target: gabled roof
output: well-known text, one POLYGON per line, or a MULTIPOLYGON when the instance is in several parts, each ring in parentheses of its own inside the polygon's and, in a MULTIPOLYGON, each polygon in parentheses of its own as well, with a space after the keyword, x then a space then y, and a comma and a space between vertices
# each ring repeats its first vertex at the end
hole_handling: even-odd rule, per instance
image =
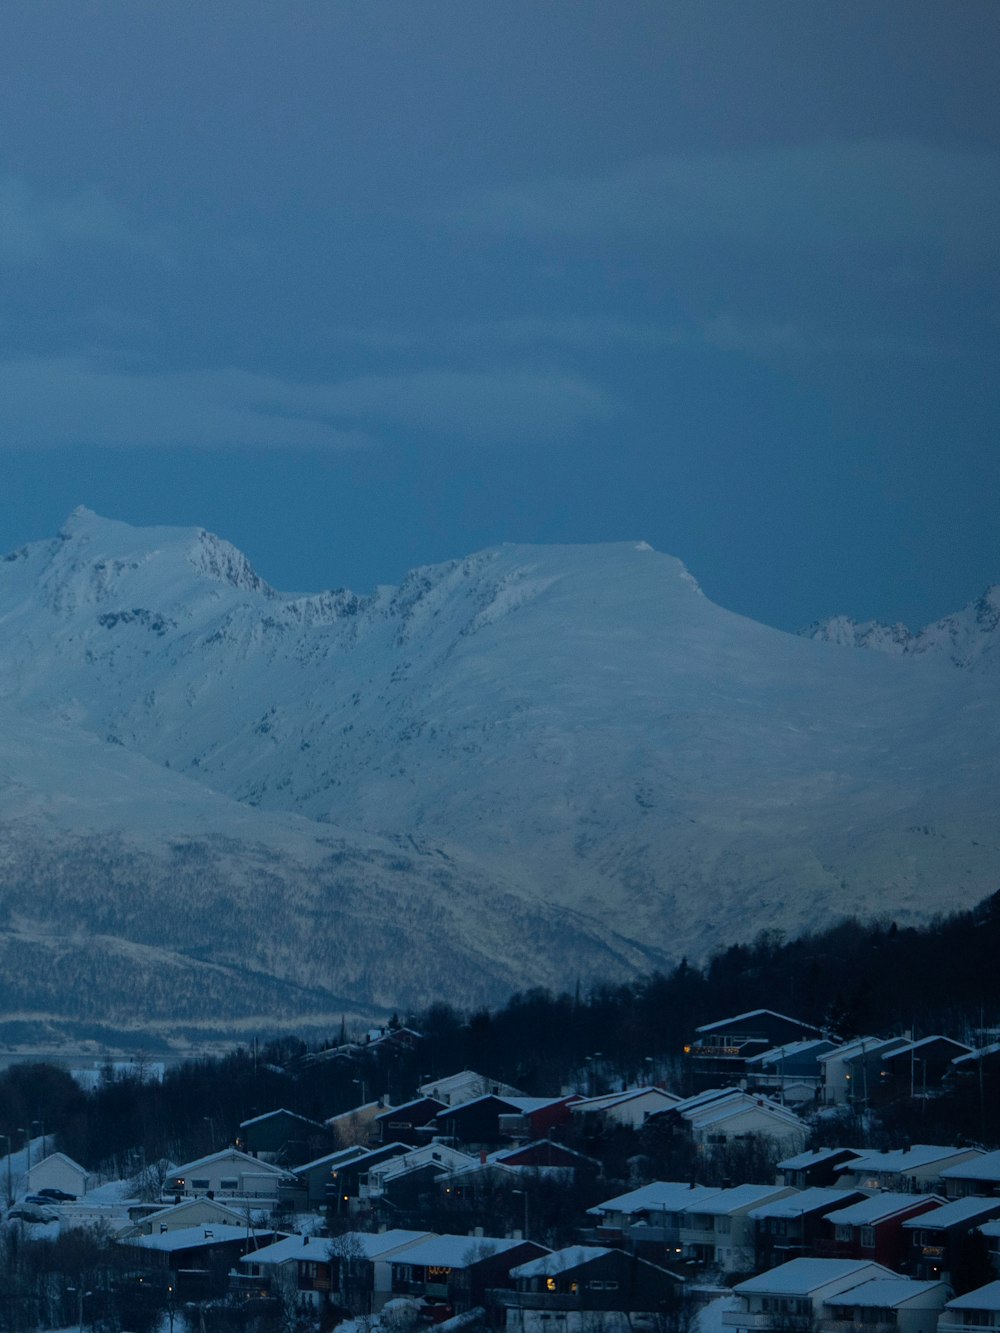
POLYGON ((132 1236, 119 1243, 135 1247, 165 1252, 171 1252, 219 1244, 245 1241, 248 1237, 252 1241, 258 1238, 271 1237, 275 1234, 272 1230, 255 1231, 244 1226, 216 1223, 176 1229, 150 1235, 132 1236))
MULTIPOLYGON (((853 1226, 872 1225, 909 1211, 930 1201, 934 1201, 939 1205, 945 1202, 937 1196, 905 1193, 881 1192, 861 1201, 825 1214, 826 1219, 836 1225, 849 1225, 853 1226)), ((919 1219, 923 1225, 925 1215, 919 1219)))
POLYGON ((504 1253, 528 1242, 516 1239, 447 1234, 434 1237, 407 1250, 401 1261, 415 1266, 463 1268, 490 1256, 504 1253))
POLYGON ((760 1008, 751 1011, 747 1011, 738 1015, 700 1026, 696 1029, 696 1033, 703 1033, 712 1032, 724 1029, 731 1029, 734 1025, 749 1020, 766 1016, 779 1019, 806 1030, 819 1033, 819 1029, 802 1021, 765 1008, 760 1008))
POLYGON ((855 1190, 811 1187, 784 1198, 767 1203, 751 1211, 749 1215, 754 1221, 775 1218, 796 1218, 808 1213, 835 1208, 838 1204, 846 1206, 846 1201, 859 1192, 855 1190))
POLYGON ((643 1086, 590 1098, 581 1098, 572 1104, 573 1113, 601 1112, 627 1103, 640 1097, 652 1095, 662 1099, 670 1106, 679 1104, 682 1099, 675 1094, 654 1086, 643 1086))
POLYGON ((873 1279, 826 1298, 829 1305, 849 1305, 865 1308, 892 1309, 904 1305, 910 1300, 939 1289, 947 1291, 946 1284, 936 1281, 920 1281, 902 1277, 873 1279))
POLYGON ((511 1270, 511 1276, 517 1278, 544 1277, 570 1271, 594 1260, 616 1252, 612 1248, 581 1245, 576 1245, 556 1251, 518 1266, 511 1270))
POLYGON ((940 1042, 949 1045, 966 1054, 972 1051, 971 1047, 965 1043, 959 1042, 954 1039, 940 1035, 931 1035, 916 1041, 906 1043, 902 1046, 892 1051, 887 1052, 880 1057, 883 1061, 909 1057, 927 1045, 940 1042))
POLYGON ((943 1179, 974 1179, 988 1181, 1000 1181, 1000 1150, 994 1150, 957 1164, 943 1169, 941 1175, 943 1179))
POLYGON ((45 1163, 58 1161, 86 1177, 90 1175, 87 1169, 59 1150, 48 1154, 32 1164, 28 1171, 35 1171, 45 1163))
POLYGON ((830 1283, 857 1275, 859 1284, 874 1277, 893 1278, 897 1276, 883 1266, 866 1261, 807 1258, 797 1258, 736 1285, 733 1290, 739 1294, 765 1294, 804 1295, 820 1290, 830 1283))
POLYGON ((748 1066, 769 1067, 773 1065, 779 1065, 785 1060, 814 1051, 818 1060, 822 1052, 815 1049, 820 1047, 827 1051, 833 1048, 834 1043, 825 1038, 814 1038, 783 1044, 748 1058, 746 1062, 748 1066))
POLYGON ((818 1057, 821 1063, 836 1059, 851 1060, 863 1054, 867 1056, 890 1047, 896 1048, 906 1040, 901 1037, 880 1038, 872 1036, 853 1039, 818 1057))
POLYGON ((674 1212, 720 1192, 715 1188, 681 1182, 653 1182, 599 1204, 587 1210, 589 1215, 598 1215, 610 1212, 620 1212, 627 1214, 650 1210, 674 1212))
POLYGON ((240 1122, 240 1128, 244 1129, 249 1126, 259 1124, 279 1116, 289 1117, 303 1124, 316 1129, 323 1129, 322 1123, 290 1111, 285 1108, 277 1108, 277 1109, 261 1114, 240 1122))
POLYGON ((945 1203, 940 1207, 922 1216, 904 1221, 903 1227, 945 1230, 984 1218, 989 1219, 991 1214, 995 1217, 1000 1211, 1000 1198, 987 1198, 979 1196, 970 1196, 945 1203))
POLYGON ((855 1162, 845 1164, 845 1170, 853 1173, 876 1172, 905 1173, 934 1165, 963 1154, 979 1151, 939 1145, 915 1144, 907 1148, 884 1151, 862 1150, 855 1162))
POLYGON ((287 1168, 276 1166, 234 1148, 227 1148, 179 1166, 169 1174, 168 1179, 174 1179, 180 1176, 185 1176, 209 1166, 231 1160, 238 1160, 262 1174, 288 1175, 287 1168))
MULTIPOLYGON (((785 1159, 777 1164, 779 1170, 806 1170, 814 1166, 827 1162, 843 1153, 852 1153, 859 1156, 861 1150, 836 1147, 829 1147, 804 1152, 785 1159)), ((845 1169, 850 1163, 844 1163, 845 1169)))
POLYGON ((792 1196, 788 1186, 747 1184, 723 1189, 702 1201, 693 1203, 682 1210, 686 1213, 713 1216, 723 1216, 761 1205, 775 1196, 792 1196))
POLYGON ((307 1163, 286 1170, 285 1174, 297 1177, 321 1167, 326 1166, 332 1168, 338 1165, 345 1165, 365 1155, 367 1150, 357 1146, 352 1146, 322 1156, 307 1163))
POLYGON ((995 1311, 1000 1310, 1000 1281, 993 1281, 983 1286, 951 1300, 946 1303, 946 1309, 990 1310, 995 1311))
MULTIPOLYGON (((428 1095, 412 1099, 399 1106, 392 1108, 387 1108, 376 1117, 377 1121, 389 1117, 395 1117, 404 1114, 410 1110, 420 1106, 424 1106, 428 1103, 432 1103, 442 1110, 447 1109, 446 1104, 439 1099, 428 1095)), ((433 1118, 428 1115, 428 1119, 433 1118)))

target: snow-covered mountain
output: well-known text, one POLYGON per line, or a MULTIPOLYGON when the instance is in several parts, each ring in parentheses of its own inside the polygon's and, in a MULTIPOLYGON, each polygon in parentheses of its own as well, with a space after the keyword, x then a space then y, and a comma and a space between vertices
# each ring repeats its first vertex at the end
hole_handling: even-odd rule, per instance
POLYGON ((1000 665, 1000 583, 990 587, 977 599, 958 612, 931 624, 916 633, 901 623, 887 625, 877 621, 857 622, 845 616, 836 616, 815 623, 802 632, 804 636, 818 641, 835 643, 844 646, 868 648, 895 655, 944 654, 956 667, 997 671, 1000 665))
POLYGON ((795 932, 855 912, 887 911, 903 921, 973 901, 995 889, 1000 861, 1000 703, 995 672, 997 592, 941 626, 938 651, 848 652, 836 645, 878 637, 816 628, 813 638, 784 634, 723 610, 706 599, 681 563, 640 543, 584 547, 501 547, 411 573, 399 588, 289 596, 267 586, 240 552, 203 530, 135 529, 76 510, 56 539, 27 546, 0 561, 0 975, 7 1012, 23 1018, 198 1027, 300 1023, 443 997, 462 1002, 495 999, 517 987, 623 976, 772 928, 795 932), (977 669, 956 672, 951 659, 964 655, 977 669))

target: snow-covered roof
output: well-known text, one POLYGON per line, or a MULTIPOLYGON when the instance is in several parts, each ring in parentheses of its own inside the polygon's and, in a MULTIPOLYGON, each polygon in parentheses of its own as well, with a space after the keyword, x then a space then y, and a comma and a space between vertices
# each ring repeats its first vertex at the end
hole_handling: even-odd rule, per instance
POLYGON ((745 1012, 738 1015, 705 1025, 699 1026, 695 1031, 699 1033, 730 1029, 736 1024, 752 1019, 766 1016, 776 1018, 802 1028, 814 1031, 819 1031, 814 1026, 766 1008, 761 1008, 745 1012))
POLYGON ((607 1094, 597 1097, 580 1099, 572 1104, 573 1113, 585 1113, 603 1111, 626 1103, 639 1097, 652 1095, 670 1105, 678 1105, 682 1099, 676 1095, 655 1086, 644 1086, 607 1094))
MULTIPOLYGON (((828 1147, 804 1152, 785 1159, 778 1163, 778 1169, 787 1170, 805 1170, 830 1160, 844 1152, 851 1152, 857 1155, 860 1150, 837 1147, 828 1147)), ((849 1163, 845 1163, 845 1170, 849 1163)))
POLYGON ((857 1274, 859 1285, 862 1281, 876 1276, 895 1277, 886 1267, 866 1261, 810 1258, 797 1258, 736 1285, 733 1290, 740 1294, 780 1294, 784 1295, 805 1294, 819 1289, 828 1284, 857 1274))
POLYGON ((511 1270, 511 1276, 517 1278, 543 1277, 562 1273, 579 1267, 587 1263, 615 1252, 611 1248, 580 1245, 576 1245, 556 1251, 521 1265, 511 1270))
POLYGON ((970 1196, 942 1204, 939 1208, 917 1218, 908 1219, 903 1223, 904 1227, 942 1230, 981 1218, 1000 1213, 1000 1198, 991 1199, 979 1196, 970 1196))
POLYGON ((1000 1311, 1000 1280, 994 1281, 947 1302, 945 1309, 959 1309, 1000 1311))
POLYGON ((749 1057, 745 1063, 749 1066, 769 1067, 773 1065, 780 1065, 783 1061, 815 1050, 818 1058, 820 1052, 815 1049, 821 1047, 827 1050, 831 1049, 834 1044, 825 1038, 813 1038, 789 1043, 772 1048, 757 1055, 749 1057))
MULTIPOLYGON (((863 1200, 825 1214, 826 1219, 836 1225, 850 1225, 855 1226, 870 1225, 891 1217, 933 1200, 940 1204, 944 1202, 938 1196, 907 1193, 881 1192, 863 1200)), ((921 1215, 920 1221, 923 1225, 925 1215, 921 1215)))
POLYGON ((722 1190, 702 1202, 692 1204, 684 1209, 684 1213, 698 1213, 713 1216, 722 1216, 762 1204, 772 1196, 786 1194, 788 1186, 744 1184, 722 1190))
POLYGON ((943 1169, 941 1175, 943 1179, 977 1179, 987 1181, 1000 1181, 1000 1150, 994 1150, 977 1156, 971 1159, 943 1169))
POLYGON ((767 1203, 751 1211, 749 1215, 754 1221, 772 1218, 782 1218, 789 1219, 826 1208, 833 1208, 840 1204, 844 1204, 856 1191, 840 1189, 812 1187, 798 1192, 785 1198, 767 1203))
POLYGON ((330 1258, 330 1243, 328 1238, 319 1238, 295 1234, 286 1237, 243 1256, 239 1262, 246 1264, 260 1264, 266 1266, 273 1266, 300 1260, 314 1260, 318 1262, 324 1262, 330 1258))
POLYGON ((756 1112, 781 1121, 790 1127, 803 1128, 802 1120, 787 1108, 768 1099, 755 1095, 741 1094, 740 1099, 731 1101, 727 1100, 698 1109, 684 1117, 698 1128, 720 1123, 746 1113, 756 1112))
POLYGON ((849 1060, 861 1055, 871 1055, 890 1046, 897 1047, 905 1040, 901 1037, 879 1038, 871 1036, 854 1039, 837 1047, 830 1051, 823 1054, 818 1057, 821 1063, 835 1059, 844 1059, 849 1060))
POLYGON ((890 1278, 876 1278, 827 1298, 827 1303, 831 1305, 849 1305, 866 1308, 892 1309, 914 1298, 938 1289, 946 1290, 944 1283, 933 1281, 921 1281, 900 1277, 890 1278))
POLYGON ((973 1049, 966 1044, 941 1035, 932 1035, 912 1042, 907 1042, 902 1046, 892 1051, 887 1052, 880 1057, 883 1061, 895 1059, 912 1055, 919 1050, 929 1044, 943 1042, 960 1049, 967 1054, 973 1049))
POLYGON ((216 1223, 170 1230, 166 1232, 130 1237, 123 1243, 136 1247, 166 1252, 195 1248, 200 1246, 267 1237, 273 1236, 273 1231, 257 1232, 244 1226, 216 1223))
POLYGON ((985 1057, 994 1055, 1000 1053, 1000 1042, 996 1042, 983 1047, 972 1050, 966 1054, 955 1057, 952 1061, 953 1065, 960 1066, 967 1063, 973 1063, 985 1057))
POLYGON ((278 1167, 233 1148, 227 1148, 179 1166, 170 1175, 168 1179, 186 1176, 210 1166, 228 1161, 237 1161, 263 1174, 287 1175, 286 1168, 278 1167))
POLYGON ((345 1165, 366 1155, 369 1150, 356 1146, 351 1146, 320 1157, 302 1165, 287 1169, 286 1174, 299 1176, 323 1166, 330 1166, 345 1165))
POLYGON ((315 1121, 284 1108, 277 1109, 255 1116, 240 1122, 240 1128, 245 1128, 251 1125, 258 1124, 279 1116, 285 1116, 296 1120, 313 1127, 320 1127, 319 1122, 315 1121))
POLYGON ((915 1144, 907 1148, 884 1151, 861 1150, 857 1161, 845 1164, 845 1170, 855 1173, 863 1172, 906 1173, 923 1168, 975 1150, 938 1145, 915 1144))
POLYGON ((426 1266, 461 1268, 494 1254, 501 1254, 524 1244, 523 1240, 515 1239, 444 1234, 434 1237, 407 1250, 400 1262, 422 1267, 426 1266))
POLYGON ((716 1188, 680 1182, 662 1182, 656 1181, 599 1204, 587 1210, 590 1215, 618 1212, 629 1214, 645 1210, 674 1212, 718 1192, 716 1188))

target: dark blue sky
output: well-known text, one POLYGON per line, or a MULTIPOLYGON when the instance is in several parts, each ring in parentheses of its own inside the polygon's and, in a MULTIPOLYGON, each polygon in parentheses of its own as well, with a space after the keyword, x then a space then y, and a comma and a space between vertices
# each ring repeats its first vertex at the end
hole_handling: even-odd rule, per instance
POLYGON ((0 57, 0 448, 4 473, 0 545, 49 536, 78 502, 129 522, 203 524, 240 545, 267 579, 289 590, 398 581, 406 569, 498 542, 642 539, 685 560, 715 601, 789 629, 832 611, 922 623, 957 608, 999 577, 1000 149, 1000 6, 990 3, 714 3, 473 0, 221 4, 15 1, 5 7, 0 57))

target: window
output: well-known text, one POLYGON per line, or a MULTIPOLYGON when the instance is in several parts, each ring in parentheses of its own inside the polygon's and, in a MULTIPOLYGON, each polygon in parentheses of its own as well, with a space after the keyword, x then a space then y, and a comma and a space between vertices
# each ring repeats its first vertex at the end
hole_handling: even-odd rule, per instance
POLYGON ((231 1191, 236 1192, 239 1188, 239 1181, 238 1177, 227 1177, 220 1180, 220 1189, 226 1191, 231 1191))
POLYGON ((860 1243, 862 1247, 872 1249, 876 1246, 876 1235, 875 1228, 870 1226, 861 1227, 860 1236, 860 1243))
POLYGON ((193 1190, 208 1190, 210 1187, 210 1180, 207 1178, 192 1178, 190 1185, 193 1190))
POLYGON ((849 1225, 844 1225, 838 1224, 835 1229, 836 1240, 840 1242, 850 1242, 853 1237, 853 1228, 849 1225))

